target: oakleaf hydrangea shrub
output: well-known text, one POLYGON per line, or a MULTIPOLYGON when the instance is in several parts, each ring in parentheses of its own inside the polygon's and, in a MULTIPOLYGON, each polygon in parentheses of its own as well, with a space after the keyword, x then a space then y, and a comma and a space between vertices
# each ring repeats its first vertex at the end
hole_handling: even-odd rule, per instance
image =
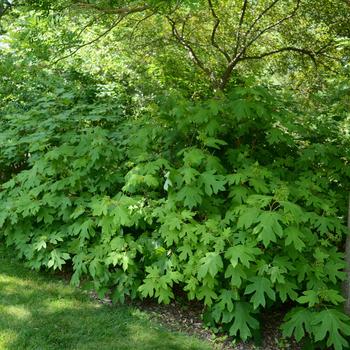
POLYGON ((0 218, 1 238, 34 268, 60 269, 68 264, 73 267, 72 283, 89 280, 101 295, 111 290, 113 301, 122 302, 127 298, 151 297, 168 304, 175 297, 174 290, 180 288, 190 300, 202 301, 208 325, 246 341, 260 327, 259 314, 274 305, 292 305, 282 325, 283 334, 298 341, 307 338, 320 347, 346 348, 350 329, 350 320, 342 311, 341 283, 345 277, 344 270, 343 242, 347 232, 343 220, 349 188, 349 140, 340 135, 341 121, 331 123, 329 118, 320 119, 290 110, 266 89, 258 88, 236 88, 225 95, 203 101, 191 102, 176 95, 163 97, 136 117, 128 114, 120 101, 97 99, 92 103, 81 101, 71 92, 64 92, 54 100, 42 99, 21 114, 7 113, 2 122, 0 163, 10 166, 18 157, 26 166, 11 174, 1 186, 0 218))

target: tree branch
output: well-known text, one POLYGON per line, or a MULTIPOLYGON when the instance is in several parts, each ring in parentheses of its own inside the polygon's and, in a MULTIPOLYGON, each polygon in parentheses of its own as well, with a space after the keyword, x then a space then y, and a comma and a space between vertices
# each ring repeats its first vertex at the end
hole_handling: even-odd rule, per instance
MULTIPOLYGON (((96 17, 95 17, 81 28, 78 30, 74 32, 75 40, 79 39, 86 30, 95 23, 98 19, 97 15, 96 17)), ((72 45, 68 45, 65 41, 65 43, 59 44, 57 44, 57 47, 61 49, 60 50, 61 52, 65 50, 70 49, 77 46, 72 45)))
POLYGON ((130 41, 133 40, 135 33, 139 25, 143 22, 155 15, 156 14, 152 12, 136 22, 137 23, 133 26, 132 31, 130 35, 130 41))
POLYGON ((211 0, 208 0, 208 3, 210 11, 214 19, 214 24, 211 35, 211 42, 212 46, 216 48, 226 59, 229 63, 231 59, 228 53, 219 46, 215 38, 217 30, 220 24, 220 20, 215 11, 211 0))
POLYGON ((98 17, 95 17, 85 25, 78 31, 74 33, 78 38, 80 37, 87 28, 91 26, 97 21, 98 17))
POLYGON ((279 25, 295 16, 295 15, 298 10, 299 9, 301 0, 297 0, 297 3, 295 7, 291 13, 285 17, 272 24, 268 26, 262 30, 253 38, 246 44, 244 46, 244 50, 245 50, 250 46, 260 37, 265 33, 271 29, 276 27, 279 25))
POLYGON ((240 58, 240 61, 247 60, 252 60, 259 59, 272 55, 288 51, 291 51, 306 55, 310 57, 315 65, 316 67, 317 65, 316 57, 315 53, 309 50, 301 48, 291 47, 292 46, 288 47, 285 47, 274 50, 260 54, 261 55, 249 56, 245 56, 240 58))
POLYGON ((12 8, 12 4, 8 1, 4 1, 4 3, 0 5, 0 19, 5 15, 7 11, 8 11, 12 8))
POLYGON ((211 80, 213 80, 212 74, 208 68, 206 68, 204 64, 199 58, 195 52, 190 44, 185 40, 183 36, 180 35, 176 27, 176 25, 175 21, 168 16, 166 16, 166 17, 170 24, 172 29, 172 33, 173 35, 179 42, 188 52, 193 62, 204 72, 208 75, 211 80))
POLYGON ((124 16, 120 16, 117 20, 113 22, 112 26, 111 26, 106 30, 95 38, 90 41, 84 43, 74 48, 74 50, 68 54, 60 57, 53 62, 52 65, 56 64, 60 61, 70 57, 72 56, 81 49, 98 41, 112 31, 124 18, 124 16))
POLYGON ((253 56, 243 56, 244 52, 243 50, 235 56, 226 68, 220 80, 219 85, 219 89, 222 90, 225 88, 229 80, 233 70, 240 61, 246 60, 250 60, 261 59, 268 56, 288 51, 291 51, 306 55, 311 58, 315 66, 317 67, 316 54, 309 50, 301 48, 291 47, 285 47, 274 50, 257 55, 253 56))
POLYGON ((265 14, 277 4, 280 0, 274 0, 271 4, 260 13, 252 23, 248 29, 246 34, 246 38, 248 36, 251 31, 252 31, 255 26, 265 14))
MULTIPOLYGON (((236 43, 236 48, 235 53, 232 59, 229 64, 226 68, 220 82, 219 87, 220 89, 224 89, 227 84, 229 80, 233 70, 238 63, 243 60, 256 59, 262 58, 271 55, 279 53, 285 51, 293 51, 297 52, 302 53, 309 56, 313 61, 316 66, 315 54, 310 51, 304 49, 300 49, 293 47, 286 47, 268 52, 255 56, 244 56, 246 51, 258 38, 269 30, 275 27, 294 16, 298 9, 300 4, 301 0, 297 0, 297 4, 292 13, 262 30, 253 38, 247 43, 246 42, 248 36, 251 31, 261 18, 271 9, 276 5, 279 0, 275 0, 266 8, 260 13, 252 23, 249 28, 245 35, 244 43, 243 47, 239 51, 239 42, 236 43)), ((245 11, 243 2, 240 22, 242 27, 244 17, 244 13, 245 11)))
POLYGON ((183 21, 182 21, 181 36, 182 37, 183 37, 185 32, 185 28, 188 22, 189 17, 190 19, 190 14, 187 14, 183 21))
POLYGON ((242 7, 239 23, 236 36, 236 43, 234 52, 234 56, 236 56, 238 52, 240 44, 241 36, 241 31, 244 20, 245 15, 247 6, 248 0, 244 0, 242 7))
POLYGON ((335 44, 336 43, 332 40, 331 40, 315 52, 316 55, 320 54, 324 54, 325 50, 331 46, 335 44))
POLYGON ((240 53, 234 57, 228 65, 225 70, 221 78, 220 79, 218 86, 219 89, 222 90, 224 89, 229 81, 230 78, 233 70, 237 64, 241 59, 241 57, 242 53, 240 53))

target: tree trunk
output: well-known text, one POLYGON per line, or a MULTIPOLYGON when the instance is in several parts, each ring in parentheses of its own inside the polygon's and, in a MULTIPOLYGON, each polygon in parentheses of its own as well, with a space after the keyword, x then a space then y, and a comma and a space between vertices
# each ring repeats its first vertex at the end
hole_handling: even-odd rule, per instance
POLYGON ((350 194, 349 196, 348 215, 347 222, 348 230, 348 234, 346 240, 345 252, 346 272, 346 279, 344 282, 344 288, 343 288, 345 300, 344 307, 345 311, 349 316, 350 314, 350 194))

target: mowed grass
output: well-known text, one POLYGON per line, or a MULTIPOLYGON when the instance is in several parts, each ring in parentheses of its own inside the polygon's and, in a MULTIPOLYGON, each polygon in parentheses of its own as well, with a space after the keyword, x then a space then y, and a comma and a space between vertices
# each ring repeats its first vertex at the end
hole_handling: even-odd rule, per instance
POLYGON ((164 328, 150 319, 147 314, 131 307, 102 305, 92 300, 84 293, 71 287, 65 282, 57 278, 28 270, 20 263, 14 259, 0 246, 0 350, 119 350, 130 349, 134 350, 159 349, 169 350, 174 349, 186 349, 201 350, 212 349, 209 344, 196 338, 173 332, 164 328))

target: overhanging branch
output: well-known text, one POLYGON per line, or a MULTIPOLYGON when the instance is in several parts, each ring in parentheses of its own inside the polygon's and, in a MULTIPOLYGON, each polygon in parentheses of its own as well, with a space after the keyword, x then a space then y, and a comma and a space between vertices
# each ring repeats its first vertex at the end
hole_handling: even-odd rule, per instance
POLYGON ((72 56, 76 53, 81 49, 94 43, 98 41, 112 31, 124 18, 124 16, 121 16, 115 21, 113 23, 109 28, 93 39, 78 46, 74 47, 73 51, 66 55, 62 56, 55 60, 52 64, 55 64, 62 60, 63 60, 72 56))
POLYGON ((219 89, 223 90, 226 86, 231 76, 232 72, 239 62, 246 60, 253 60, 260 59, 276 54, 290 51, 305 55, 311 58, 315 66, 317 66, 316 56, 317 54, 307 49, 294 47, 290 46, 285 47, 266 52, 258 55, 250 56, 244 56, 244 51, 242 51, 234 58, 232 60, 226 68, 220 80, 219 85, 219 89))
POLYGON ((316 67, 317 65, 316 56, 314 52, 311 51, 306 49, 288 46, 289 47, 285 47, 274 50, 257 55, 251 56, 245 56, 241 58, 240 57, 240 61, 246 60, 250 60, 261 59, 265 57, 284 52, 288 51, 295 52, 299 53, 300 54, 306 55, 311 58, 316 67))

